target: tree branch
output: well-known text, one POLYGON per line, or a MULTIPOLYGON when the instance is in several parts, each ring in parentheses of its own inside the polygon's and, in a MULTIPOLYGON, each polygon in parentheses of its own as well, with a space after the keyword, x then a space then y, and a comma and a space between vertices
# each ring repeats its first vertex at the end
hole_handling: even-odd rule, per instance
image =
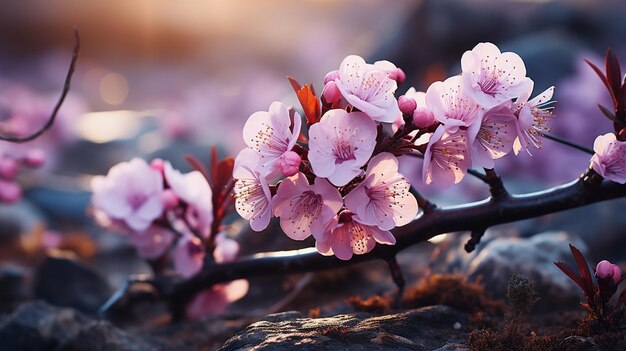
POLYGON ((518 195, 510 195, 498 201, 491 197, 478 202, 456 206, 433 209, 430 213, 423 213, 411 223, 394 231, 397 242, 395 246, 379 245, 370 253, 363 255, 355 255, 350 261, 344 261, 332 256, 322 256, 313 248, 299 250, 263 253, 241 258, 235 262, 209 265, 197 275, 187 280, 167 278, 156 283, 160 291, 171 300, 186 301, 199 291, 215 284, 238 279, 262 276, 310 272, 353 265, 361 262, 379 259, 387 261, 393 259, 398 252, 410 246, 427 240, 442 233, 463 232, 486 229, 492 226, 540 216, 612 199, 626 197, 626 186, 606 181, 596 184, 587 180, 593 178, 594 170, 589 170, 580 179, 551 189, 533 193, 518 195))
POLYGON ((77 27, 74 27, 74 36, 75 40, 72 58, 70 64, 64 83, 62 92, 54 108, 45 125, 38 130, 28 136, 22 137, 7 135, 0 135, 0 140, 16 143, 23 143, 34 140, 51 128, 57 116, 59 110, 63 103, 70 88, 70 84, 75 68, 78 56, 80 45, 79 33, 77 27))

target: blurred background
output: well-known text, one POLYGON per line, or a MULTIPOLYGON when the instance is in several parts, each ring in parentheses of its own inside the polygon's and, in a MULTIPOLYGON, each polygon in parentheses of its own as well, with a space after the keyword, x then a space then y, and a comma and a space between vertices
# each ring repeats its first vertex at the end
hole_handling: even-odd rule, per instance
MULTIPOLYGON (((582 58, 601 64, 606 47, 612 47, 626 64, 626 3, 622 0, 518 0, 496 1, 474 0, 406 0, 218 1, 112 1, 44 0, 4 2, 0 17, 0 118, 3 129, 26 134, 44 123, 59 94, 73 47, 72 26, 79 26, 82 46, 72 89, 53 129, 35 142, 19 145, 0 144, 0 154, 21 155, 38 148, 46 154, 46 165, 40 170, 22 172, 18 179, 24 194, 14 205, 0 204, 0 309, 8 313, 21 302, 36 297, 90 312, 129 274, 147 269, 122 238, 97 228, 89 214, 89 177, 105 173, 114 164, 136 156, 148 159, 163 157, 182 169, 189 169, 182 157, 188 152, 208 161, 209 146, 218 145, 221 155, 236 155, 243 145, 241 130, 248 116, 278 100, 299 107, 286 77, 290 74, 302 83, 311 82, 321 93, 324 74, 338 67, 345 55, 359 54, 370 62, 387 58, 405 71, 408 79, 398 90, 399 96, 412 86, 424 91, 432 82, 460 72, 460 55, 480 41, 492 41, 504 51, 516 51, 525 61, 529 77, 535 81, 535 94, 555 84, 557 105, 553 133, 591 147, 596 136, 612 130, 597 108, 598 103, 609 105, 608 94, 582 58), (67 297, 73 284, 60 291, 43 278, 68 269, 53 259, 67 254, 81 258, 90 277, 76 278, 99 287, 93 300, 85 301, 67 297)), ((500 235, 522 238, 550 230, 567 231, 560 243, 579 239, 593 257, 623 259, 625 217, 618 215, 626 202, 617 201, 494 229, 474 256, 454 254, 466 239, 465 235, 446 244, 451 253, 437 258, 443 263, 432 269, 468 271, 479 251, 500 235)), ((574 179, 589 166, 589 156, 546 140, 543 148, 530 155, 508 156, 495 164, 513 191, 535 191, 574 179)), ((419 183, 419 161, 403 161, 404 171, 416 182, 417 187, 444 204, 478 200, 487 194, 483 185, 468 177, 455 191, 433 192, 419 183)), ((243 253, 308 246, 312 243, 293 243, 281 235, 259 238, 258 234, 245 241, 243 253)), ((251 294, 257 294, 259 301, 272 294, 251 287, 251 294)), ((404 261, 406 265, 433 267, 433 263, 404 261)), ((234 220, 233 232, 248 225, 234 220)), ((386 277, 384 286, 375 288, 378 292, 392 285, 386 277)))

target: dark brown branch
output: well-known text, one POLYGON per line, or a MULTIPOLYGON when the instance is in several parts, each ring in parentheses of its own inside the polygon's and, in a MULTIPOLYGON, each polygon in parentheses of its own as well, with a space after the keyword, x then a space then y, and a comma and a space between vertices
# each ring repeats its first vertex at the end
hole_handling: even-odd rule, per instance
POLYGON ((557 136, 549 133, 541 133, 544 137, 548 139, 568 146, 592 155, 595 153, 592 149, 581 145, 566 139, 557 136))
POLYGON ((443 233, 472 231, 478 228, 488 228, 495 225, 527 219, 617 198, 626 197, 626 186, 606 181, 595 185, 584 180, 593 178, 593 171, 588 171, 581 179, 544 191, 520 195, 510 195, 506 198, 498 201, 490 198, 478 202, 456 206, 435 209, 428 214, 423 214, 411 223, 394 231, 397 241, 395 246, 379 245, 370 253, 363 255, 357 255, 348 261, 343 261, 333 256, 321 256, 314 248, 300 250, 264 253, 245 257, 231 263, 210 265, 198 275, 186 281, 177 281, 175 285, 171 280, 164 280, 157 283, 161 291, 172 300, 185 301, 201 290, 214 284, 233 280, 260 276, 298 273, 316 271, 347 266, 370 260, 381 259, 387 261, 393 258, 399 251, 443 233))
POLYGON ((79 33, 77 27, 74 27, 74 34, 75 42, 71 61, 65 80, 62 92, 54 108, 45 125, 44 125, 38 130, 28 136, 22 137, 7 135, 0 135, 0 140, 16 143, 23 143, 34 140, 51 128, 57 116, 59 110, 63 103, 70 88, 70 84, 73 73, 74 73, 79 51, 80 45, 79 33))

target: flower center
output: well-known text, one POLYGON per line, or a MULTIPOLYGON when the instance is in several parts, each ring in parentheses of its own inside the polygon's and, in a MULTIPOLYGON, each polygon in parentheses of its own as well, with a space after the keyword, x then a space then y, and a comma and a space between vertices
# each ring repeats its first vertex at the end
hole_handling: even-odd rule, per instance
POLYGON ((354 153, 358 148, 353 146, 349 141, 345 140, 340 140, 335 143, 333 152, 335 157, 335 164, 341 164, 346 161, 351 160, 355 160, 356 158, 354 153))

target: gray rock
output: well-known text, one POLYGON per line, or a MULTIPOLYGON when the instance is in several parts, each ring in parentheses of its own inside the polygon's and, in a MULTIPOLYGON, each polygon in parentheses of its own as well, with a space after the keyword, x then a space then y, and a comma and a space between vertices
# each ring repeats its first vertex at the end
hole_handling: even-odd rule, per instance
POLYGON ((34 350, 54 350, 64 341, 77 335, 83 323, 87 322, 87 318, 70 309, 58 309, 41 302, 36 302, 22 305, 10 316, 3 320, 0 324, 0 343, 2 350, 21 350, 25 351, 34 350))
POLYGON ((115 327, 110 323, 106 321, 92 321, 87 324, 72 338, 64 342, 58 349, 58 351, 106 351, 110 350, 127 351, 154 351, 164 349, 159 344, 145 340, 125 332, 115 327))
POLYGON ((64 256, 60 255, 50 256, 44 260, 37 270, 35 275, 34 290, 36 298, 42 299, 56 306, 71 307, 85 313, 95 313, 100 306, 108 299, 112 291, 104 278, 94 270, 75 259, 69 256, 64 256))
POLYGON ((462 342, 465 338, 465 332, 454 329, 455 323, 459 322, 463 325, 467 325, 468 317, 447 306, 432 306, 397 314, 378 316, 363 313, 355 314, 345 314, 323 318, 304 318, 298 313, 288 312, 271 316, 264 320, 254 323, 227 341, 220 351, 238 350, 292 350, 295 346, 299 350, 432 350, 446 345, 452 342, 462 342))
POLYGON ((572 258, 568 244, 571 243, 584 253, 588 251, 587 246, 579 237, 565 232, 546 232, 527 238, 497 238, 485 245, 482 249, 465 267, 465 271, 471 279, 481 278, 484 284, 488 287, 488 291, 496 297, 505 297, 507 283, 513 273, 523 274, 536 282, 536 286, 540 296, 559 296, 559 299, 545 298, 545 305, 540 299, 538 309, 552 309, 564 306, 573 306, 580 297, 580 294, 568 277, 564 274, 554 265, 554 261, 572 262, 572 258), (550 299, 550 305, 546 301, 550 299))

